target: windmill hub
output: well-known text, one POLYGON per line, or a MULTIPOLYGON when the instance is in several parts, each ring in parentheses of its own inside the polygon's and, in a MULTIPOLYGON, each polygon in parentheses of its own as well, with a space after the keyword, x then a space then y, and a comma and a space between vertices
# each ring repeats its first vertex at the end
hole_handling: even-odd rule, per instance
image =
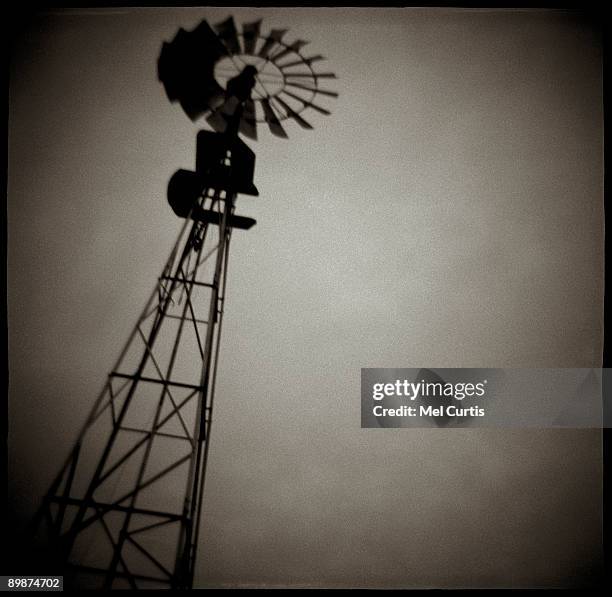
POLYGON ((253 88, 253 98, 257 99, 269 97, 274 97, 282 91, 284 86, 284 77, 282 71, 271 61, 255 56, 241 54, 224 57, 215 65, 214 74, 215 79, 223 89, 227 89, 228 81, 242 73, 249 67, 254 69, 255 82, 253 88))

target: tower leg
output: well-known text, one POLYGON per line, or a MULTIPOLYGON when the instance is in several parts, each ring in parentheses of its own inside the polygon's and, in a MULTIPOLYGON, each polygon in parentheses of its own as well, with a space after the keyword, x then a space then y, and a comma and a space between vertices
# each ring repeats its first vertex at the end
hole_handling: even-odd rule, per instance
POLYGON ((175 246, 142 313, 59 475, 46 495, 34 522, 33 533, 58 556, 60 571, 75 587, 132 588, 167 586, 185 588, 192 587, 209 443, 231 230, 228 221, 233 212, 234 197, 223 192, 206 191, 197 206, 219 214, 216 224, 186 220, 175 246))

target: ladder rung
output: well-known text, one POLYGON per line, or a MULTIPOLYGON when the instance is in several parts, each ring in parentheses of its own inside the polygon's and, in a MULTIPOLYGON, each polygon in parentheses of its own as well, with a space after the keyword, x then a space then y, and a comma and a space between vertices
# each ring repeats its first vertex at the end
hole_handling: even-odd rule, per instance
POLYGON ((166 280, 179 283, 186 284, 184 285, 191 284, 210 288, 214 288, 217 286, 214 284, 201 282, 193 280, 185 279, 178 278, 173 276, 162 276, 158 279, 162 280, 166 280))
POLYGON ((176 521, 182 520, 186 517, 184 515, 147 509, 124 506, 117 504, 107 503, 90 500, 82 500, 74 498, 70 498, 61 496, 51 496, 50 501, 58 503, 65 503, 69 505, 78 506, 84 503, 87 506, 91 508, 99 508, 105 511, 110 510, 125 512, 129 512, 134 514, 154 516, 176 521))
POLYGON ((203 390, 202 386, 184 383, 141 376, 131 375, 117 372, 110 373, 110 377, 117 377, 125 379, 129 379, 137 381, 140 381, 176 387, 180 387, 195 390, 203 390))
MULTIPOLYGON (((115 577, 156 582, 164 584, 172 584, 172 578, 165 578, 149 576, 147 575, 128 573, 120 571, 114 573, 115 577)), ((108 574, 108 570, 106 569, 83 565, 81 564, 76 564, 68 562, 66 565, 73 570, 81 571, 85 573, 104 575, 108 574)))
POLYGON ((183 317, 176 315, 166 314, 165 317, 173 319, 181 320, 183 319, 186 321, 194 322, 202 324, 208 324, 208 321, 200 319, 196 319, 188 317, 183 317))
POLYGON ((163 432, 157 431, 152 432, 148 430, 140 429, 132 427, 128 427, 120 426, 119 429, 123 431, 138 433, 147 435, 151 435, 164 437, 172 439, 191 441, 194 439, 186 436, 182 436, 175 434, 171 434, 163 432))

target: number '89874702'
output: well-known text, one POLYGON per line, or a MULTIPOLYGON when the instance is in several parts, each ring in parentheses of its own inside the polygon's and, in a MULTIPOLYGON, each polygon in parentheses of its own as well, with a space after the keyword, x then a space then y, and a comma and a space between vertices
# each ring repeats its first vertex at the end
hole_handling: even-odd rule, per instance
POLYGON ((1 589, 6 590, 59 590, 63 590, 62 578, 57 576, 53 577, 33 576, 23 577, 25 576, 7 576, 5 577, 1 577, 4 582, 0 583, 2 584, 1 589))

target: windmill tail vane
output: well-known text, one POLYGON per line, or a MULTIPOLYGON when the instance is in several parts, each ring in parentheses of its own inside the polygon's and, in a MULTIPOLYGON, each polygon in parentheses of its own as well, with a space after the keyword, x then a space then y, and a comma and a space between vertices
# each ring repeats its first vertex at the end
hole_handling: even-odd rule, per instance
POLYGON ((224 310, 230 239, 234 229, 250 230, 256 220, 234 213, 237 195, 259 196, 254 183, 255 154, 239 136, 256 139, 258 123, 265 123, 274 136, 287 137, 285 126, 291 120, 306 130, 313 128, 303 115, 308 110, 325 115, 330 112, 322 103, 338 94, 319 87, 319 79, 334 78, 332 73, 316 72, 311 65, 323 59, 320 55, 305 57, 300 53, 306 41, 284 42, 288 30, 274 29, 266 35, 261 32, 261 20, 244 24, 239 33, 232 17, 212 27, 204 20, 190 33, 181 28, 171 42, 163 44, 158 61, 158 75, 170 102, 178 102, 192 121, 204 116, 212 129, 197 132, 195 170, 177 170, 168 181, 167 197, 171 210, 185 222, 148 300, 64 464, 54 480, 30 526, 29 561, 39 561, 46 573, 63 575, 66 586, 78 588, 190 588, 194 585, 217 373, 224 310))

